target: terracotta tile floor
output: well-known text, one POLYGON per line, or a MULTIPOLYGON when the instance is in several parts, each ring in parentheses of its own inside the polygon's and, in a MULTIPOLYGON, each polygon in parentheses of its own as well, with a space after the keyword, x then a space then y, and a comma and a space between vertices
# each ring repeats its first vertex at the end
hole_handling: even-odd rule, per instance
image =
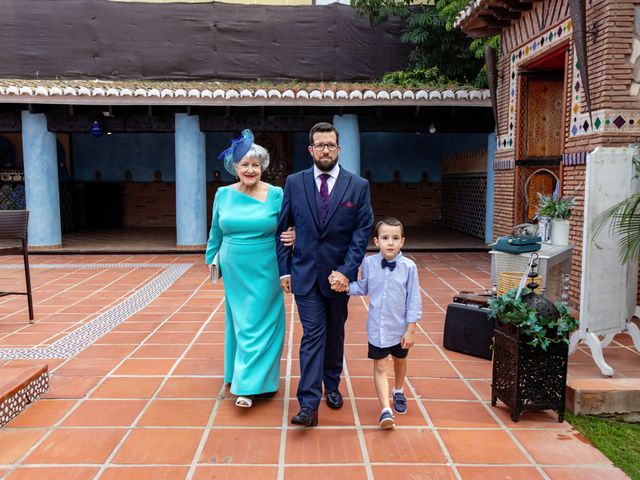
MULTIPOLYGON (((146 304, 73 357, 44 360, 0 360, 0 364, 48 362, 52 378, 49 392, 0 431, 0 480, 33 479, 241 479, 308 480, 334 478, 491 479, 617 479, 626 477, 566 423, 559 424, 553 412, 525 413, 519 423, 512 422, 505 405, 490 407, 490 362, 444 350, 441 346, 444 312, 453 294, 462 289, 477 290, 489 285, 489 255, 484 253, 408 253, 420 267, 424 315, 415 349, 411 350, 407 386, 409 413, 398 417, 395 431, 381 431, 377 426, 378 407, 371 376, 372 364, 366 357, 366 304, 358 297, 351 301, 346 343, 343 410, 332 411, 322 404, 319 427, 307 430, 290 426, 289 417, 298 410, 295 395, 299 372, 298 350, 301 331, 292 297, 286 297, 288 318, 280 392, 272 399, 256 401, 252 410, 238 409, 222 380, 223 362, 224 300, 222 286, 209 284, 201 255, 116 255, 32 256, 36 323, 28 326, 25 298, 17 297, 0 298, 0 354, 18 348, 46 348, 148 288, 171 264, 195 264, 163 291, 154 293, 146 304)), ((608 346, 605 356, 621 376, 640 366, 640 356, 623 337, 608 346)), ((570 375, 597 378, 601 377, 587 350, 582 348, 571 357, 570 375)), ((21 286, 23 278, 15 257, 0 257, 0 283, 21 286)))
MULTIPOLYGON (((176 247, 176 232, 174 228, 148 227, 129 227, 125 228, 99 229, 89 229, 80 231, 64 233, 62 251, 66 253, 81 253, 85 252, 98 253, 108 252, 129 253, 181 253, 176 247)), ((486 251, 486 244, 481 240, 450 229, 438 226, 427 227, 407 227, 407 241, 404 248, 443 251, 450 249, 464 249, 468 251, 486 251)), ((376 249, 372 240, 368 246, 372 250, 376 249)))

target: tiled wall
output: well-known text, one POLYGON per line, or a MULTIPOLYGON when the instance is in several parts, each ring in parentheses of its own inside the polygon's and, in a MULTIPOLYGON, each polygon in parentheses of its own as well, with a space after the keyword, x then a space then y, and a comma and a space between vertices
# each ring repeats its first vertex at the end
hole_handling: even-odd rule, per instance
POLYGON ((452 229, 484 240, 485 234, 487 179, 486 174, 467 174, 463 175, 444 176, 442 186, 442 225, 452 229))

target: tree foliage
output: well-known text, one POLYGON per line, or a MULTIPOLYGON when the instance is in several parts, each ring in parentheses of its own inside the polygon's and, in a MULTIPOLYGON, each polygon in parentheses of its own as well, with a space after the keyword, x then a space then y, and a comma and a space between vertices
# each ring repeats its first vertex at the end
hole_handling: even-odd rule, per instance
MULTIPOLYGON (((414 71, 405 72, 409 83, 422 76, 430 77, 434 75, 439 83, 450 84, 473 85, 477 87, 486 87, 486 73, 483 67, 484 63, 483 56, 484 40, 472 40, 454 26, 455 19, 459 12, 468 4, 468 0, 437 0, 432 4, 418 3, 414 0, 351 0, 351 4, 360 15, 367 15, 371 24, 376 26, 386 22, 391 17, 398 17, 404 20, 406 25, 400 40, 414 45, 409 58, 414 71)), ((393 72, 392 76, 382 80, 384 82, 391 78, 398 80, 401 76, 393 77, 397 72, 393 72)), ((493 45, 497 43, 494 38, 493 45)))

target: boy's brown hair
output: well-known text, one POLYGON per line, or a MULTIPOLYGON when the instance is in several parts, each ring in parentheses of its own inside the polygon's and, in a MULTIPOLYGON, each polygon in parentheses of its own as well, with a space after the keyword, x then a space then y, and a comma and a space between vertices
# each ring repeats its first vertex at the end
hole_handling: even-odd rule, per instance
POLYGON ((402 223, 397 219, 393 217, 385 217, 376 223, 374 230, 374 236, 377 237, 379 236, 379 230, 381 225, 386 225, 396 227, 400 226, 401 230, 401 236, 404 237, 404 228, 402 223))

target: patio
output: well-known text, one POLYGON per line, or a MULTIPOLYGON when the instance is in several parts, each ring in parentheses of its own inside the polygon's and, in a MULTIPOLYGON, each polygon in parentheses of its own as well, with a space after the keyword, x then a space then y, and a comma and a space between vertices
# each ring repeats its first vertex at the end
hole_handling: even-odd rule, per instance
MULTIPOLYGON (((409 414, 398 417, 395 431, 381 431, 377 426, 378 407, 372 379, 372 362, 366 359, 366 304, 359 298, 351 299, 346 344, 344 380, 345 406, 337 412, 321 406, 319 427, 307 430, 289 425, 289 417, 297 410, 298 348, 301 331, 292 296, 286 296, 287 320, 281 387, 275 398, 256 402, 251 410, 237 409, 222 380, 224 305, 222 285, 211 285, 201 255, 56 255, 31 257, 36 323, 29 325, 25 298, 4 296, 0 301, 0 364, 48 364, 51 377, 49 392, 0 430, 0 480, 33 479, 287 479, 345 478, 482 479, 615 479, 627 477, 566 423, 559 424, 552 412, 527 413, 515 424, 503 404, 493 408, 489 403, 491 362, 444 350, 441 345, 445 309, 454 293, 490 286, 488 253, 406 253, 419 265, 424 314, 416 344, 409 356, 409 414)), ((640 359, 624 336, 614 341, 604 354, 619 376, 636 376, 640 359)), ((600 378, 600 373, 585 348, 572 355, 569 374, 573 378, 600 378)), ((21 264, 11 256, 0 259, 1 283, 22 285, 21 264)))

